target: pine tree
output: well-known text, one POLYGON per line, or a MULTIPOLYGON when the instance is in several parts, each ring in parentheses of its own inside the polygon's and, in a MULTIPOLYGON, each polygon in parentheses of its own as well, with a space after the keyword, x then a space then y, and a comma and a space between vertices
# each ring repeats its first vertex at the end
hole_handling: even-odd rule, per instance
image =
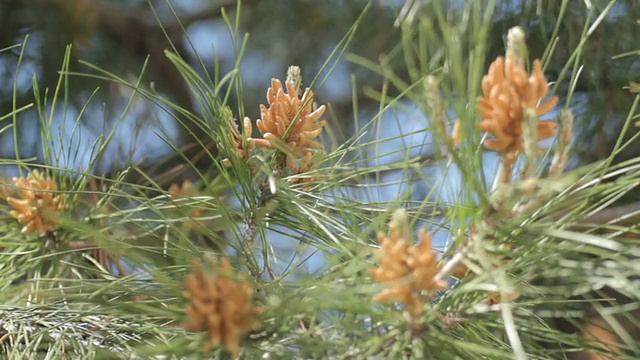
MULTIPOLYGON (((149 38, 164 28, 138 23, 148 37, 141 40, 153 71, 132 79, 85 60, 76 64, 74 46, 67 47, 54 81, 34 77, 29 86, 21 81, 1 108, 0 117, 14 138, 13 158, 2 161, 18 168, 18 175, 0 179, 0 352, 3 358, 313 359, 475 359, 636 358, 639 354, 638 237, 636 227, 640 207, 631 201, 639 179, 634 153, 638 95, 633 70, 622 76, 609 62, 626 63, 636 50, 626 34, 608 44, 600 38, 614 26, 618 8, 635 15, 638 3, 609 1, 520 4, 484 0, 463 2, 457 9, 445 1, 409 1, 395 13, 372 0, 363 7, 314 79, 303 78, 304 68, 293 66, 263 86, 260 104, 252 107, 240 64, 246 48, 238 49, 234 68, 228 74, 210 73, 204 63, 188 63, 171 25, 160 52, 149 38), (175 117, 187 136, 172 142, 168 133, 160 134, 175 154, 152 164, 130 162, 101 173, 97 170, 118 131, 108 132, 92 146, 85 169, 66 168, 63 160, 83 156, 79 146, 56 139, 56 109, 71 109, 83 100, 73 87, 91 84, 90 80, 104 81, 131 92, 121 119, 150 101, 175 117), (319 95, 334 65, 371 33, 371 13, 383 9, 391 14, 384 19, 400 39, 374 61, 363 55, 348 55, 354 67, 354 94, 366 94, 379 110, 368 119, 359 119, 359 97, 349 98, 353 119, 319 95), (615 104, 628 115, 607 152, 598 162, 571 164, 571 160, 583 159, 585 115, 572 101, 580 91, 594 87, 624 99, 615 104), (18 124, 26 114, 36 114, 40 127, 41 155, 35 161, 20 151, 18 124), (419 130, 392 136, 392 114, 413 105, 419 117, 400 120, 419 124, 419 130), (591 54, 595 45, 618 53, 595 68, 591 54), (375 71, 377 80, 359 82, 360 71, 375 71), (517 17, 540 26, 534 30, 512 24, 517 17), (174 83, 189 96, 182 98, 165 90, 174 83), (391 200, 378 196, 384 187, 398 189, 391 200), (417 199, 416 190, 429 183, 428 195, 417 199), (146 79, 164 75, 158 89, 146 79), (417 134, 429 140, 417 145, 409 140, 417 134), (350 124, 352 136, 340 136, 350 124), (406 143, 389 150, 398 138, 406 143)), ((77 34, 91 37, 91 29, 114 29, 107 4, 77 0, 88 16, 68 21, 88 27, 77 34)), ((235 19, 220 13, 233 37, 239 39, 243 13, 268 5, 249 1, 236 4, 235 19)), ((6 47, 0 54, 26 59, 28 39, 22 45, 6 47)), ((76 15, 63 1, 42 3, 76 15)), ((302 1, 297 5, 312 13, 324 7, 302 1)), ((267 20, 289 29, 294 24, 272 17, 267 20)), ((272 12, 282 14, 281 4, 273 4, 272 12)), ((80 112, 75 125, 89 121, 80 112)))

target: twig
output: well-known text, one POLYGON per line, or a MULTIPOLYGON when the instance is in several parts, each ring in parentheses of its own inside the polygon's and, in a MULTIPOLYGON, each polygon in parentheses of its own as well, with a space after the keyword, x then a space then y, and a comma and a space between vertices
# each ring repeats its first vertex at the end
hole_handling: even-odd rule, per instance
MULTIPOLYGON (((504 323, 505 332, 509 341, 514 354, 515 359, 522 360, 526 360, 526 354, 522 345, 522 343, 518 334, 510 307, 508 303, 502 302, 500 305, 502 315, 504 323)), ((504 298, 505 294, 501 291, 501 298, 504 298)))

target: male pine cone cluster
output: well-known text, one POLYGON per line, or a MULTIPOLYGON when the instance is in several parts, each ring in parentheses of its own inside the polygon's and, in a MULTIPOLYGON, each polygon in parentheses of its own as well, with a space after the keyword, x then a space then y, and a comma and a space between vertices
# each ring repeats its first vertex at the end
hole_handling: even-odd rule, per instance
POLYGON ((373 252, 379 263, 379 267, 370 270, 371 277, 387 287, 374 297, 374 301, 387 302, 400 302, 414 316, 418 314, 425 302, 430 300, 437 290, 448 287, 445 281, 434 279, 442 267, 437 261, 437 254, 432 250, 431 238, 424 229, 420 230, 417 244, 413 246, 413 238, 404 211, 398 209, 389 224, 389 233, 379 232, 378 238, 381 247, 373 252))
POLYGON ((55 194, 55 185, 53 179, 41 173, 37 170, 32 170, 27 177, 14 177, 12 181, 17 190, 18 197, 10 196, 14 191, 6 185, 2 185, 2 196, 5 200, 13 209, 8 214, 24 225, 21 231, 24 234, 35 232, 41 235, 53 230, 59 222, 59 214, 64 211, 67 207, 64 203, 64 194, 55 194))
POLYGON ((204 272, 201 260, 195 260, 192 271, 184 281, 185 290, 184 295, 188 301, 186 309, 188 319, 183 325, 183 329, 191 331, 204 331, 208 332, 207 340, 202 351, 207 352, 213 347, 224 345, 235 359, 238 355, 241 336, 244 332, 253 328, 258 324, 254 320, 254 316, 260 312, 260 308, 252 306, 251 301, 253 290, 241 276, 234 278, 230 262, 227 258, 222 258, 216 272, 208 273, 204 272))
MULTIPOLYGON (((542 71, 542 64, 540 60, 534 60, 531 75, 528 75, 523 63, 513 51, 507 51, 506 56, 497 58, 490 66, 487 74, 482 78, 482 87, 483 95, 477 99, 477 109, 481 117, 479 126, 480 131, 489 133, 494 137, 483 141, 484 148, 499 152, 508 163, 513 163, 519 153, 524 151, 523 132, 524 113, 528 109, 534 109, 538 117, 547 113, 557 104, 558 97, 554 96, 539 104, 540 100, 546 96, 548 91, 548 83, 542 71)), ((556 121, 539 121, 537 125, 537 140, 545 139, 554 135, 557 125, 556 121)), ((459 121, 455 124, 452 136, 452 142, 457 145, 460 141, 460 125, 459 121)))
MULTIPOLYGON (((300 98, 299 89, 292 79, 286 79, 284 86, 279 79, 272 79, 271 86, 266 93, 267 105, 260 105, 261 118, 256 121, 256 126, 264 138, 251 138, 253 128, 251 120, 246 116, 243 122, 243 130, 242 134, 236 124, 232 124, 231 135, 233 140, 234 150, 241 160, 245 160, 252 149, 256 147, 279 150, 285 155, 287 167, 295 174, 303 173, 312 169, 313 165, 312 157, 316 151, 324 149, 323 145, 315 140, 320 134, 326 122, 320 119, 327 108, 323 105, 314 109, 314 93, 307 87, 300 98)), ((224 159, 223 163, 228 166, 232 163, 228 159, 224 159)))

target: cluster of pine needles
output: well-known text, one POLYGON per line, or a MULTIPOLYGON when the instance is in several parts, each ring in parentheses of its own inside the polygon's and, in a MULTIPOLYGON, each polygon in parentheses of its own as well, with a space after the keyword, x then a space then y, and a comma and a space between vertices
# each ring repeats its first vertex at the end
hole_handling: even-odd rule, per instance
MULTIPOLYGON (((566 107, 556 119, 541 119, 557 105, 560 96, 553 94, 540 59, 528 62, 524 31, 514 27, 507 35, 506 52, 491 63, 477 86, 482 93, 467 103, 474 110, 455 119, 448 118, 450 84, 445 73, 419 74, 408 92, 431 117, 425 129, 438 137, 444 168, 458 167, 465 191, 453 205, 427 199, 416 204, 401 197, 391 202, 365 201, 344 195, 344 188, 376 188, 366 180, 387 168, 361 166, 360 156, 371 143, 360 145, 358 136, 337 146, 329 146, 328 104, 318 104, 311 86, 303 87, 299 68, 292 66, 283 81, 273 78, 256 122, 246 116, 239 124, 231 108, 223 104, 219 86, 207 82, 174 53, 166 54, 187 80, 203 113, 182 115, 207 127, 219 153, 211 155, 212 171, 165 187, 152 179, 145 185, 124 182, 131 167, 111 178, 20 162, 21 176, 0 180, 0 353, 3 358, 273 358, 549 359, 576 355, 598 359, 631 357, 640 353, 635 336, 640 328, 639 253, 635 229, 623 222, 633 211, 594 225, 590 221, 639 182, 638 159, 612 166, 611 159, 566 172, 575 115, 566 107), (477 179, 483 165, 482 151, 495 152, 500 162, 492 185, 477 179), (434 247, 435 229, 446 230, 448 241, 444 247, 434 247), (310 258, 322 259, 321 271, 305 270, 310 258), (555 139, 553 147, 543 150, 538 140, 555 139)), ((173 104, 137 86, 140 95, 177 109, 173 104)), ((396 169, 404 170, 420 165, 409 158, 396 169)), ((232 87, 240 91, 240 76, 230 76, 232 87)), ((92 66, 98 77, 109 75, 92 66)), ((478 35, 489 25, 479 24, 478 35)))

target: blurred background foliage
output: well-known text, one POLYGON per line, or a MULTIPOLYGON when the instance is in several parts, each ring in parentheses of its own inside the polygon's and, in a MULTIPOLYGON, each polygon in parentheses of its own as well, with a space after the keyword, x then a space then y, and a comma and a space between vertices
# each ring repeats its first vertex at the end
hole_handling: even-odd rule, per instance
MULTIPOLYGON (((242 65, 243 100, 247 115, 254 119, 259 115, 258 104, 264 102, 264 90, 271 77, 282 78, 288 65, 301 65, 306 86, 322 71, 332 70, 326 82, 317 85, 317 101, 330 104, 332 127, 338 142, 353 135, 354 113, 352 94, 357 95, 358 111, 377 110, 380 100, 374 96, 386 82, 385 76, 342 58, 334 65, 321 67, 366 6, 368 1, 325 0, 321 1, 283 0, 243 1, 239 23, 234 23, 235 1, 184 0, 169 3, 164 0, 32 0, 1 0, 0 5, 0 49, 22 44, 0 53, 0 115, 34 102, 32 79, 34 74, 40 89, 54 89, 67 45, 72 44, 70 72, 92 72, 77 60, 85 60, 134 83, 148 60, 141 83, 180 106, 197 112, 187 86, 163 53, 165 49, 173 49, 202 73, 225 73, 233 68, 244 39, 233 39, 220 11, 224 6, 239 34, 248 34, 242 65)), ((624 88, 631 79, 640 79, 640 60, 633 46, 640 28, 640 1, 618 0, 604 19, 597 18, 609 1, 572 0, 568 1, 497 0, 486 63, 504 51, 504 35, 511 26, 520 25, 526 30, 531 56, 542 56, 556 30, 559 38, 552 56, 546 59, 546 74, 552 81, 576 71, 581 72, 576 85, 561 80, 557 93, 564 94, 567 86, 575 86, 576 94, 571 105, 578 114, 574 166, 606 157, 610 152, 633 98, 624 88), (586 45, 589 54, 578 61, 581 67, 564 69, 579 41, 584 23, 599 23, 586 45), (556 29, 558 17, 564 19, 556 29)), ((82 76, 69 76, 68 105, 56 111, 55 122, 59 130, 58 140, 74 145, 80 151, 52 165, 74 168, 86 166, 82 155, 105 130, 124 123, 115 141, 93 171, 99 173, 110 172, 144 160, 145 168, 162 161, 164 171, 181 160, 168 157, 172 151, 155 134, 164 132, 169 139, 189 148, 186 156, 193 158, 202 149, 202 145, 188 147, 199 139, 208 147, 214 148, 206 134, 196 126, 177 126, 175 119, 141 98, 122 115, 132 93, 119 84, 82 76), (73 129, 77 117, 81 127, 73 129)), ((379 0, 373 3, 345 52, 384 65, 398 77, 408 82, 410 78, 402 55, 401 32, 392 24, 404 2, 379 0)), ((37 128, 40 124, 34 107, 17 114, 17 137, 21 158, 35 157, 40 164, 45 162, 37 128)), ((15 158, 12 129, 6 129, 0 136, 0 157, 15 158)), ((456 2, 449 2, 451 22, 461 15, 456 2)), ((626 158, 639 155, 640 147, 635 146, 622 155, 626 158)), ((210 167, 210 157, 195 164, 202 170, 210 167)), ((422 0, 421 10, 428 14, 433 3, 422 0)), ((229 101, 237 117, 242 115, 232 96, 229 101)), ((10 116, 1 121, 0 129, 12 123, 10 116)), ((388 95, 395 96, 401 90, 390 87, 388 95)), ((12 167, 5 167, 3 172, 16 173, 12 167)))

